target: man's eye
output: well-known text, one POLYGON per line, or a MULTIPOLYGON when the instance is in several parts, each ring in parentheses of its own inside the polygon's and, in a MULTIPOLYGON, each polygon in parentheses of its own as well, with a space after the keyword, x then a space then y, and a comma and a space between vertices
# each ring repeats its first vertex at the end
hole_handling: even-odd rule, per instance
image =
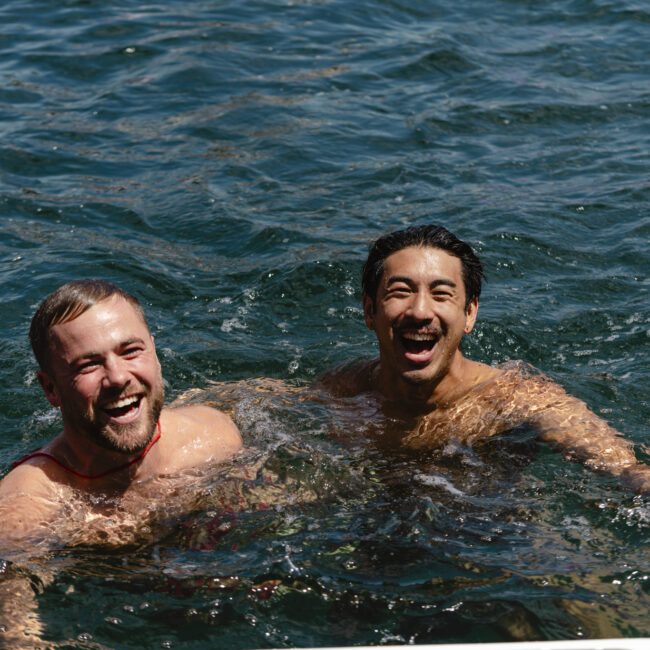
POLYGON ((408 287, 393 287, 388 289, 387 294, 389 296, 396 296, 396 297, 408 295, 410 291, 408 287))
POLYGON ((99 366, 99 361, 88 361, 82 363, 78 365, 76 369, 78 373, 86 373, 91 372, 99 366))
POLYGON ((136 356, 142 352, 144 348, 138 347, 132 347, 124 350, 123 355, 124 357, 131 358, 136 356))

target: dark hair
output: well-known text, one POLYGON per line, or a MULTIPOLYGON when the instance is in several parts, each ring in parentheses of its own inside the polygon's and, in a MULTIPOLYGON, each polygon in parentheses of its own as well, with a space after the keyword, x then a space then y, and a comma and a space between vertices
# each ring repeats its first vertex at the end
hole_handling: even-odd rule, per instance
POLYGON ((466 308, 472 300, 480 297, 482 282, 485 277, 481 261, 468 244, 458 238, 444 227, 435 225, 422 225, 410 227, 392 232, 381 237, 371 244, 368 257, 364 265, 362 275, 362 286, 363 294, 368 296, 375 302, 377 290, 383 273, 385 259, 391 255, 407 247, 416 246, 437 248, 443 250, 460 259, 462 267, 462 274, 466 295, 466 308))
POLYGON ((51 329, 56 325, 74 320, 96 304, 113 296, 119 296, 131 304, 136 310, 146 325, 145 314, 138 300, 127 292, 107 281, 90 279, 68 282, 43 299, 32 319, 29 334, 30 341, 34 355, 41 369, 48 370, 51 335, 51 329))

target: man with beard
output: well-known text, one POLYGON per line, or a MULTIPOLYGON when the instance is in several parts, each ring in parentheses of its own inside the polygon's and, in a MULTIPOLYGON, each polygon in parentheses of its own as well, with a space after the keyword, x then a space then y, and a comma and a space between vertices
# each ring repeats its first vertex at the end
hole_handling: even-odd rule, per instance
POLYGON ((134 526, 143 526, 156 501, 166 501, 173 492, 174 483, 161 483, 163 478, 180 476, 229 459, 242 447, 238 429, 227 415, 206 406, 198 405, 165 409, 161 368, 142 307, 134 297, 110 283, 97 280, 69 282, 46 297, 31 320, 30 341, 39 366, 37 377, 50 404, 61 411, 64 430, 43 448, 18 461, 0 484, 0 514, 3 520, 2 546, 19 545, 25 541, 43 542, 54 536, 66 542, 73 533, 66 529, 66 523, 76 518, 77 534, 82 529, 90 535, 90 529, 100 530, 102 540, 109 535, 101 522, 114 526, 130 515, 134 526))
POLYGON ((471 332, 476 322, 483 274, 482 264, 470 246, 441 226, 425 225, 400 230, 379 238, 371 247, 362 278, 364 316, 367 327, 375 332, 379 346, 379 358, 371 361, 358 361, 332 371, 321 378, 320 385, 337 397, 351 397, 365 393, 378 399, 389 424, 382 430, 375 429, 378 444, 421 450, 443 447, 453 440, 466 444, 524 427, 535 431, 539 438, 589 466, 616 476, 633 489, 650 492, 650 467, 637 461, 630 443, 579 400, 569 395, 558 385, 525 364, 516 363, 495 367, 467 359, 459 349, 463 337, 471 332))

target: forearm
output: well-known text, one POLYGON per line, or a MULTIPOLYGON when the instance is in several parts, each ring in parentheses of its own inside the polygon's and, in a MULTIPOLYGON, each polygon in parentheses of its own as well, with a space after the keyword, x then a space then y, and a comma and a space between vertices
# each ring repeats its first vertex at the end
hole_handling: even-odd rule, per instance
POLYGON ((621 478, 622 482, 636 491, 645 492, 650 491, 650 467, 638 461, 635 455, 632 443, 624 438, 619 432, 589 410, 583 403, 576 399, 572 410, 569 414, 566 409, 550 409, 539 417, 537 423, 541 439, 554 445, 568 457, 582 462, 592 469, 605 472, 621 478))
POLYGON ((614 475, 619 475, 627 468, 636 464, 636 460, 630 443, 624 439, 613 429, 609 431, 596 430, 592 427, 586 427, 577 422, 572 426, 554 427, 540 426, 540 438, 554 445, 569 457, 580 461, 593 469, 605 471, 614 475))

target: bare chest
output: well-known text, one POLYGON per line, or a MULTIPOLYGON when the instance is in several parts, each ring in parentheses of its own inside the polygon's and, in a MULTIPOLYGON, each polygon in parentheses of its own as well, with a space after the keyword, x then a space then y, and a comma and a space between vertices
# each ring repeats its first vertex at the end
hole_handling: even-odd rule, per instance
POLYGON ((67 545, 86 545, 119 546, 154 541, 160 533, 161 527, 180 515, 193 509, 200 498, 201 491, 196 477, 178 477, 165 477, 140 484, 134 484, 121 491, 103 492, 99 490, 83 491, 67 487, 62 489, 59 495, 60 510, 52 525, 61 540, 67 545))
POLYGON ((403 439, 403 445, 412 448, 430 448, 443 445, 452 439, 469 444, 477 440, 497 435, 520 425, 522 421, 521 410, 513 397, 497 387, 492 386, 489 390, 477 391, 466 396, 451 406, 439 408, 420 418, 403 439))

